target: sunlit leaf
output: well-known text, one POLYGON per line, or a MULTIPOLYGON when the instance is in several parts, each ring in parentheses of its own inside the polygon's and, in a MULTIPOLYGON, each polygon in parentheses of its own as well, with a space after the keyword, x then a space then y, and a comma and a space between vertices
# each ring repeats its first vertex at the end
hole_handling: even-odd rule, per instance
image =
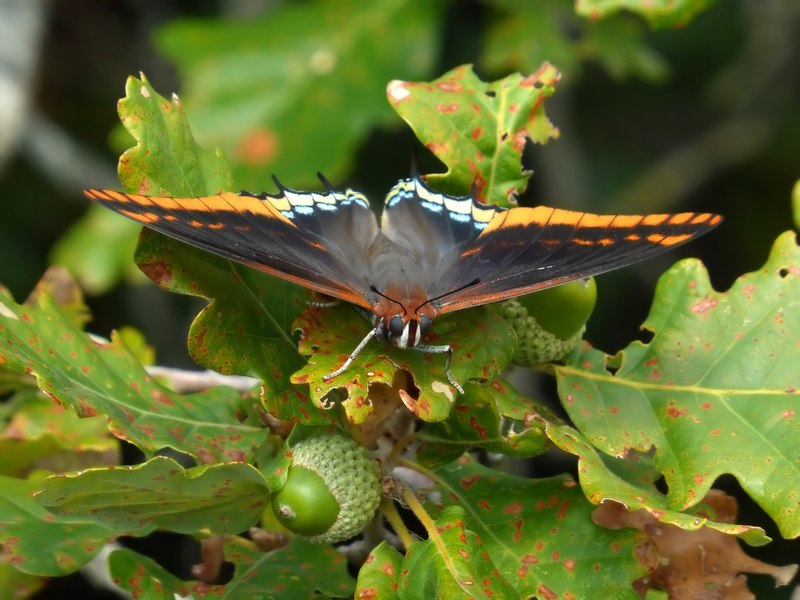
POLYGON ((530 173, 523 171, 521 163, 522 152, 528 140, 542 145, 559 133, 544 114, 544 100, 553 94, 559 74, 552 65, 545 63, 534 73, 526 77, 516 74, 491 83, 482 82, 468 65, 458 67, 431 82, 410 82, 395 80, 388 85, 387 92, 390 102, 419 138, 449 169, 445 174, 428 175, 426 179, 435 189, 452 194, 466 194, 473 190, 476 197, 484 202, 507 206, 515 204, 515 197, 526 188, 530 173))
POLYGON ((734 474, 748 494, 774 519, 785 537, 800 536, 800 504, 787 500, 787 490, 800 489, 800 420, 800 394, 797 371, 800 355, 800 253, 793 231, 780 235, 763 269, 740 277, 726 293, 714 290, 701 263, 694 260, 681 261, 660 278, 651 312, 643 326, 654 335, 649 343, 634 342, 614 358, 588 347, 574 352, 566 366, 555 366, 561 398, 570 416, 591 443, 612 456, 625 456, 632 450, 647 452, 654 448, 654 464, 667 480, 667 508, 680 511, 701 501, 717 477, 724 473, 734 474))
MULTIPOLYGON (((400 390, 402 401, 413 414, 425 421, 440 421, 449 415, 456 392, 447 380, 444 370, 445 354, 428 354, 414 350, 398 348, 376 340, 370 341, 345 372, 325 382, 323 377, 338 369, 373 325, 348 306, 338 306, 329 309, 311 308, 305 311, 295 325, 303 330, 300 352, 310 355, 307 365, 291 378, 297 383, 308 383, 315 403, 319 406, 327 406, 326 396, 339 387, 347 391, 347 398, 342 402, 348 419, 355 423, 362 423, 373 411, 369 397, 371 384, 383 384, 391 386, 397 373, 402 370, 410 373, 419 392, 417 397, 400 390)), ((513 331, 500 317, 481 308, 471 311, 462 311, 436 320, 426 342, 433 345, 449 343, 453 349, 451 370, 456 381, 465 383, 472 379, 483 381, 492 379, 510 363, 516 342, 513 331)))
POLYGON ((575 0, 575 9, 577 13, 591 19, 600 19, 622 10, 627 10, 638 14, 645 18, 653 27, 673 27, 686 25, 698 14, 713 4, 715 0, 575 0))
POLYGON ((516 597, 631 598, 636 598, 630 583, 647 572, 637 559, 635 550, 640 538, 629 531, 609 531, 595 525, 590 518, 594 508, 570 478, 527 479, 492 470, 464 457, 458 461, 435 471, 437 494, 429 495, 432 501, 425 505, 435 512, 449 505, 463 506, 465 527, 477 535, 492 562, 517 591, 516 597))
POLYGON ((700 503, 687 512, 681 512, 670 508, 665 497, 657 488, 655 484, 660 475, 648 458, 640 455, 617 459, 600 454, 579 432, 566 425, 547 424, 547 434, 561 449, 579 456, 578 470, 580 483, 588 499, 595 504, 611 501, 618 502, 631 511, 644 510, 662 523, 674 525, 688 531, 695 531, 704 527, 711 528, 726 534, 739 536, 752 545, 763 545, 770 541, 761 528, 717 520, 716 515, 706 504, 700 503))
POLYGON ((115 341, 105 342, 91 337, 72 322, 68 310, 57 305, 47 296, 42 296, 34 307, 15 304, 5 291, 0 290, 0 362, 5 368, 35 375, 39 386, 46 394, 82 417, 105 416, 115 436, 130 441, 146 451, 154 452, 166 446, 196 456, 203 462, 246 460, 264 439, 264 429, 241 422, 245 412, 242 399, 233 389, 217 388, 198 394, 182 395, 172 392, 153 379, 123 345, 115 341))
POLYGON ((487 550, 481 537, 468 528, 465 518, 465 509, 459 506, 450 506, 441 513, 436 522, 436 531, 428 540, 416 542, 410 546, 403 562, 399 584, 400 598, 507 598, 518 597, 507 577, 511 574, 497 568, 487 550))
POLYGON ((355 598, 383 598, 387 600, 399 600, 401 597, 398 590, 404 555, 384 541, 371 551, 363 566, 359 569, 355 598))

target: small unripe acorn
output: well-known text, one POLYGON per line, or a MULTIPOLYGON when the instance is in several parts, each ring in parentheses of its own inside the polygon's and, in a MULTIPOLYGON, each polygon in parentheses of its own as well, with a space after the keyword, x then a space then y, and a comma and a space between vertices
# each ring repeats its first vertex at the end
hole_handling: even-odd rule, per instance
POLYGON ((593 278, 576 281, 500 303, 497 308, 500 315, 510 323, 516 332, 519 342, 513 360, 517 364, 529 366, 560 359, 579 343, 585 330, 585 324, 592 312, 596 299, 596 286, 593 278))
POLYGON ((316 543, 334 543, 348 539, 360 533, 372 519, 380 502, 381 490, 377 466, 362 447, 353 440, 339 435, 328 434, 302 440, 292 447, 292 464, 289 469, 286 482, 272 497, 272 508, 277 518, 287 529, 316 543))

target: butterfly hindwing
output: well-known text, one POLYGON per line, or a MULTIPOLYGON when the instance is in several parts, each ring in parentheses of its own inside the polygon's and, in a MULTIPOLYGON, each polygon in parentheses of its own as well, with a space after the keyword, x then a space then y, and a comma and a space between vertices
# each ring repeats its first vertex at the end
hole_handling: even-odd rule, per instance
POLYGON ((367 259, 366 250, 378 232, 377 223, 366 199, 356 192, 300 193, 284 189, 281 194, 258 196, 225 192, 212 196, 193 198, 155 197, 104 190, 87 190, 87 196, 150 228, 195 246, 328 295, 369 308, 371 303, 366 297, 369 292, 361 274, 367 259))
POLYGON ((477 279, 477 283, 443 298, 436 306, 443 313, 518 296, 589 276, 596 275, 644 260, 667 251, 701 235, 719 224, 721 217, 707 213, 694 213, 641 215, 601 215, 541 207, 531 208, 514 208, 497 213, 471 245, 462 252, 443 284, 448 289, 455 290, 477 279))

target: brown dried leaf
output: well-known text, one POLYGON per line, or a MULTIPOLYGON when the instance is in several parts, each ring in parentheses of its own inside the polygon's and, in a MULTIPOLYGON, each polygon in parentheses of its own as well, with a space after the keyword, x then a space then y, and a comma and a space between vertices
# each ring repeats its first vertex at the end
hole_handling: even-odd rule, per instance
MULTIPOLYGON (((752 600, 756 597, 747 589, 745 573, 767 574, 774 578, 777 586, 787 585, 799 570, 796 564, 779 567, 754 559, 743 552, 737 538, 707 527, 694 531, 687 531, 673 525, 662 523, 645 510, 628 511, 618 502, 604 502, 593 514, 593 519, 598 525, 612 529, 631 527, 641 530, 649 537, 639 548, 639 560, 653 571, 649 575, 636 581, 633 586, 642 597, 648 589, 666 590, 671 600, 752 600)), ((718 490, 711 490, 704 500, 714 521, 735 523, 738 507, 735 499, 718 490)))

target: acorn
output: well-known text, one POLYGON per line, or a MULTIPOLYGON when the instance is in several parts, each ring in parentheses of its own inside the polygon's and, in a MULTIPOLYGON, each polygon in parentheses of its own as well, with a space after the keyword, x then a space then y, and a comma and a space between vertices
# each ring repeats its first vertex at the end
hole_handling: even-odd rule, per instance
POLYGON ((328 434, 302 440, 292 447, 292 463, 289 468, 285 484, 272 496, 271 503, 277 519, 290 531, 315 543, 334 543, 346 540, 360 533, 373 518, 381 499, 381 487, 378 468, 364 448, 351 439, 335 434, 328 434))
POLYGON ((513 360, 517 365, 530 366, 560 359, 573 349, 581 340, 588 320, 595 306, 597 292, 594 278, 578 280, 497 304, 497 309, 502 317, 509 321, 517 334, 518 344, 513 360))

